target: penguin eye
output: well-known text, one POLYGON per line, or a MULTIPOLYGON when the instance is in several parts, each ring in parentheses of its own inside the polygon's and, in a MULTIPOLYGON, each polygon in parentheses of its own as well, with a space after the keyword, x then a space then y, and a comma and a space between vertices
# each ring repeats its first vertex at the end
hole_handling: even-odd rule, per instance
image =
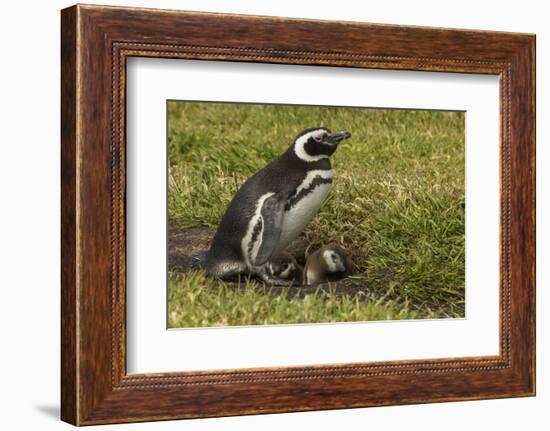
POLYGON ((314 137, 315 141, 320 142, 328 137, 328 133, 325 132, 319 136, 314 137))

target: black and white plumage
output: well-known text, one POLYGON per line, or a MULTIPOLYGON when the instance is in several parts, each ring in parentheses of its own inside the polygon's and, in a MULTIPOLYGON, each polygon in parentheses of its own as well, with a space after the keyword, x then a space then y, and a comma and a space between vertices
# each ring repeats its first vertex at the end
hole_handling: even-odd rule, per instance
POLYGON ((209 249, 200 265, 205 268, 209 275, 220 278, 230 278, 240 274, 252 273, 267 282, 275 282, 266 269, 266 264, 284 250, 302 231, 317 213, 327 196, 331 186, 333 173, 329 158, 336 150, 339 143, 352 135, 347 131, 332 133, 329 129, 321 127, 303 130, 296 138, 288 150, 246 181, 237 192, 223 216, 209 249))
POLYGON ((303 285, 303 267, 299 265, 295 258, 289 254, 283 253, 269 259, 268 263, 266 263, 266 271, 268 276, 273 280, 282 281, 280 280, 285 280, 295 285, 303 285))

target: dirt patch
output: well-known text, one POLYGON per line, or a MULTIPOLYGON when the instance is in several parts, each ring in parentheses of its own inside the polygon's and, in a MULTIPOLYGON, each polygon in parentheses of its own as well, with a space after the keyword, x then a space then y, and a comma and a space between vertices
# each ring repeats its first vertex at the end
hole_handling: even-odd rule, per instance
POLYGON ((188 272, 191 268, 192 256, 207 250, 216 230, 205 226, 201 226, 185 229, 180 228, 174 223, 169 221, 168 226, 168 268, 172 271, 182 274, 188 272))
MULTIPOLYGON (((168 267, 172 271, 180 274, 184 274, 191 270, 192 257, 197 254, 206 251, 209 247, 216 229, 205 226, 200 226, 189 228, 182 228, 173 222, 168 222, 168 267)), ((369 289, 362 277, 354 277, 337 282, 316 286, 295 286, 287 287, 266 285, 258 281, 256 285, 258 291, 267 294, 305 297, 310 294, 321 293, 328 297, 355 296, 371 297, 375 292, 369 289)), ((295 258, 300 265, 304 266, 308 252, 309 244, 305 236, 300 236, 287 248, 286 252, 295 258)), ((226 282, 227 286, 237 289, 245 284, 226 282)))

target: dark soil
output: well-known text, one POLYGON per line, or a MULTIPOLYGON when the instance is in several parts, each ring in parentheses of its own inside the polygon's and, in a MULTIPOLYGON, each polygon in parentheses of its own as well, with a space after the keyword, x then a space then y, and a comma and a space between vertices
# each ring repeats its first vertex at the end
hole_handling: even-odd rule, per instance
POLYGON ((188 272, 191 268, 191 257, 208 249, 211 241, 215 232, 214 229, 205 226, 201 226, 185 229, 180 228, 172 222, 168 222, 168 266, 170 270, 182 274, 188 272))
MULTIPOLYGON (((200 226, 189 228, 182 228, 172 221, 168 223, 168 264, 169 270, 180 274, 184 274, 191 270, 191 262, 193 256, 207 250, 215 233, 215 229, 204 226, 200 226)), ((256 285, 258 291, 271 294, 303 297, 313 293, 325 293, 327 297, 350 296, 361 296, 366 299, 377 296, 372 288, 368 288, 364 280, 360 277, 352 277, 336 282, 315 286, 295 286, 287 287, 266 285, 258 281, 256 285)), ((286 253, 294 257, 301 266, 305 265, 306 256, 312 250, 308 250, 309 244, 304 236, 300 236, 287 248, 286 253)), ((242 284, 238 283, 225 282, 228 286, 238 288, 242 284)))

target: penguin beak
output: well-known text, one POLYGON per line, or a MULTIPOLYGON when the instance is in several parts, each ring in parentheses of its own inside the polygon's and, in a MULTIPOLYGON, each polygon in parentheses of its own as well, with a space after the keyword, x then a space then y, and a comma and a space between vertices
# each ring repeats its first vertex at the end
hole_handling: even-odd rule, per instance
POLYGON ((332 145, 336 145, 340 143, 343 140, 347 139, 351 137, 351 133, 347 131, 340 131, 338 132, 330 133, 326 139, 326 142, 332 145))

